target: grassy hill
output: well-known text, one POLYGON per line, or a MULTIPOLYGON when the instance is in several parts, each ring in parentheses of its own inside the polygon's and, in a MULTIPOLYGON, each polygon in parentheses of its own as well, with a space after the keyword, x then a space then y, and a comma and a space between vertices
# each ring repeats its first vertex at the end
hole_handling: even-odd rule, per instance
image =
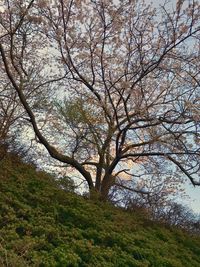
POLYGON ((155 267, 200 267, 200 238, 190 236, 180 230, 163 226, 145 219, 144 215, 137 213, 132 214, 104 203, 95 203, 60 189, 54 180, 48 175, 42 172, 37 172, 33 166, 22 163, 16 156, 10 156, 0 162, 0 266, 12 267, 35 266, 65 266, 112 267, 129 267, 133 266, 144 267, 150 266, 155 267))

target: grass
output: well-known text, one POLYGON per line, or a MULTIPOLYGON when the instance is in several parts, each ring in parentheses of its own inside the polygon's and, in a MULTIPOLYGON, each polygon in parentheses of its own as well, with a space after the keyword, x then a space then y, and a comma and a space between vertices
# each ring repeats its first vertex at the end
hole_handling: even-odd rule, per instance
POLYGON ((38 172, 33 166, 23 163, 17 156, 10 155, 0 162, 0 266, 12 267, 35 266, 43 267, 50 266, 76 267, 81 266, 94 267, 148 267, 200 267, 200 238, 192 236, 178 229, 161 225, 150 221, 138 212, 130 213, 106 203, 96 203, 60 189, 55 180, 49 175, 43 172, 38 172))

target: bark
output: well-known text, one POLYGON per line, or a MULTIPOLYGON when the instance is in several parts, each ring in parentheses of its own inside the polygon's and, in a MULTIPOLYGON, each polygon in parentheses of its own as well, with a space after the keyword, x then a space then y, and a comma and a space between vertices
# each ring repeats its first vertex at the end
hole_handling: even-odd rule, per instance
POLYGON ((100 198, 103 202, 104 201, 108 200, 109 196, 109 192, 111 188, 115 183, 115 177, 111 175, 106 175, 103 179, 101 186, 100 194, 100 198))

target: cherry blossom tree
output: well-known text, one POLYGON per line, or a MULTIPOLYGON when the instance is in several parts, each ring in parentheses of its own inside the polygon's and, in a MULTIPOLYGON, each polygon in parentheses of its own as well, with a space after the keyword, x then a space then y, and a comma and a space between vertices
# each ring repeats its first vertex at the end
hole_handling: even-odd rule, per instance
POLYGON ((134 179, 135 174, 142 176, 149 172, 147 166, 165 162, 163 168, 172 175, 186 176, 193 185, 199 185, 200 151, 199 141, 200 113, 200 59, 200 7, 198 2, 178 0, 174 8, 168 3, 156 9, 142 1, 132 0, 116 1, 108 0, 34 0, 7 0, 2 3, 0 10, 0 50, 2 67, 26 111, 38 141, 44 146, 53 158, 67 165, 71 170, 72 176, 75 171, 86 181, 90 191, 98 193, 102 199, 107 199, 111 188, 123 185, 119 181, 123 179, 134 179), (39 92, 39 96, 33 92, 39 92))

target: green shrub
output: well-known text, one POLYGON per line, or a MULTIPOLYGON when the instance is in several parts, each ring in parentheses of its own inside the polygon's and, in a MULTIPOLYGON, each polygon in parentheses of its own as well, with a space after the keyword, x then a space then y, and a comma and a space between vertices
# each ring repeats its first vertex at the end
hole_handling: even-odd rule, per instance
POLYGON ((161 225, 149 221, 139 211, 131 214, 106 203, 103 204, 97 201, 93 202, 76 195, 62 186, 50 176, 43 172, 37 172, 34 167, 23 163, 6 158, 0 162, 0 266, 19 267, 27 266, 42 267, 53 267, 57 266, 64 267, 129 267, 199 267, 200 263, 200 238, 190 236, 180 230, 172 228, 168 229, 161 225))

